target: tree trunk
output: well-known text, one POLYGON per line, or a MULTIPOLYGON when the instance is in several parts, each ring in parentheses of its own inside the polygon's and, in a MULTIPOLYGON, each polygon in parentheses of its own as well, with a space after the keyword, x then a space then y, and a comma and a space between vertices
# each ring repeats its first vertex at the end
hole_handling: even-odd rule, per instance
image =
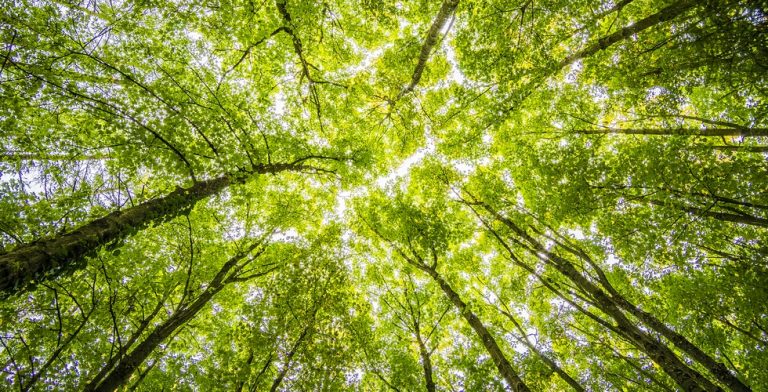
POLYGON ((285 376, 290 368, 290 364, 298 349, 308 334, 311 326, 311 324, 304 328, 298 339, 296 341, 289 352, 286 355, 285 361, 282 368, 275 379, 270 389, 270 392, 276 392, 285 376))
MULTIPOLYGON (((205 290, 188 306, 181 306, 166 320, 154 328, 144 341, 137 345, 131 353, 121 358, 112 370, 102 379, 94 379, 85 387, 83 391, 110 392, 114 391, 124 384, 136 370, 153 352, 157 347, 167 339, 179 328, 183 326, 190 320, 196 316, 199 311, 209 303, 213 296, 222 290, 229 283, 232 276, 226 277, 231 272, 235 273, 244 266, 237 264, 247 256, 260 245, 261 241, 255 241, 247 250, 232 257, 221 268, 205 290)), ((258 254, 246 262, 252 261, 258 254)))
POLYGON ((412 80, 400 93, 398 98, 413 90, 420 80, 430 55, 439 38, 441 32, 447 23, 450 16, 458 6, 459 0, 444 0, 439 11, 432 24, 427 34, 425 41, 422 46, 419 56, 417 64, 412 75, 412 80))
POLYGON ((659 24, 673 19, 683 13, 697 4, 695 0, 680 0, 662 9, 656 13, 620 30, 606 36, 600 38, 595 42, 578 52, 567 57, 556 66, 554 72, 557 72, 563 68, 579 60, 590 56, 638 33, 659 24))
POLYGON ((415 324, 416 329, 415 331, 419 347, 423 370, 424 371, 425 385, 428 392, 436 392, 436 385, 433 378, 433 371, 430 353, 422 339, 420 331, 417 324, 415 324))
POLYGON ((125 383, 139 366, 151 355, 154 350, 180 327, 184 325, 198 313, 210 300, 220 290, 224 287, 223 285, 215 288, 211 287, 202 294, 193 302, 191 306, 175 313, 168 319, 152 331, 147 338, 138 345, 131 353, 120 360, 113 370, 100 382, 93 380, 89 385, 85 387, 84 391, 111 392, 116 390, 125 383))
MULTIPOLYGON (((20 293, 30 289, 33 282, 49 279, 64 272, 69 272, 81 266, 81 261, 105 245, 122 239, 152 224, 170 220, 192 207, 200 200, 220 192, 233 182, 229 175, 225 175, 217 178, 199 182, 188 188, 179 188, 164 196, 121 211, 116 211, 85 224, 70 232, 20 246, 0 256, 0 293, 11 294, 20 293)), ((289 164, 273 164, 254 168, 253 174, 273 173, 303 168, 299 165, 289 164)))
POLYGON ((113 355, 96 375, 85 389, 87 391, 91 390, 97 386, 98 382, 106 377, 118 361, 120 361, 126 353, 144 332, 162 308, 167 297, 165 295, 158 303, 149 316, 143 319, 135 331, 131 335, 128 341, 123 346, 119 348, 118 352, 113 355))
MULTIPOLYGON (((254 354, 252 348, 246 361, 244 368, 249 371, 252 363, 254 359, 254 354)), ((245 376, 237 383, 236 391, 238 392, 242 392, 244 388, 246 382, 248 378, 249 377, 245 376)))
POLYGON ((745 129, 725 128, 712 128, 706 129, 684 128, 672 128, 668 129, 660 128, 633 128, 627 129, 609 128, 603 129, 575 129, 570 132, 582 134, 615 134, 638 135, 680 136, 724 137, 768 137, 768 129, 764 128, 745 129))
POLYGON ((753 216, 746 214, 735 214, 712 211, 705 209, 694 207, 690 207, 670 202, 666 202, 657 200, 650 200, 650 203, 654 205, 674 208, 697 216, 713 218, 718 220, 754 226, 764 227, 768 227, 768 219, 753 216))
MULTIPOLYGON (((627 299, 613 287, 603 269, 583 250, 571 244, 567 244, 555 239, 558 246, 587 262, 593 268, 599 283, 607 292, 611 300, 619 307, 627 311, 650 328, 663 336, 688 355, 703 366, 721 382, 734 392, 750 392, 752 390, 735 377, 723 364, 716 361, 683 336, 673 330, 650 313, 644 311, 627 299)), ((571 264, 566 259, 558 257, 561 262, 571 264)))
POLYGON ((527 347, 532 351, 554 372, 577 392, 584 392, 585 390, 580 384, 567 373, 553 360, 543 353, 526 337, 525 332, 512 314, 506 311, 499 309, 499 311, 511 321, 521 335, 521 337, 516 339, 527 347))
POLYGON ((743 383, 729 371, 727 367, 707 354, 683 336, 670 328, 651 314, 644 311, 628 301, 612 288, 608 289, 616 303, 638 319, 673 343, 677 347, 703 366, 721 382, 734 392, 751 392, 751 389, 743 383))
POLYGON ((631 343, 644 352, 666 372, 684 391, 703 391, 718 392, 722 390, 698 372, 682 362, 672 350, 641 329, 626 316, 608 294, 584 277, 568 260, 553 254, 545 247, 516 224, 493 209, 489 205, 481 203, 486 210, 530 245, 525 247, 529 253, 552 266, 580 289, 591 297, 595 306, 614 320, 617 324, 617 328, 631 343))
POLYGON ((673 330, 650 313, 644 311, 627 299, 613 287, 603 269, 583 250, 556 241, 562 248, 586 261, 594 270, 601 285, 607 292, 611 300, 617 305, 627 311, 650 328, 663 336, 688 355, 703 366, 721 382, 734 392, 751 392, 751 389, 739 380, 722 364, 716 361, 683 336, 673 330))
POLYGON ((419 268, 428 273, 441 288, 447 297, 459 311, 461 315, 468 323, 476 333, 489 353, 499 371, 511 389, 516 392, 527 392, 531 391, 514 370, 493 337, 488 331, 481 321, 467 306, 456 292, 452 288, 437 272, 434 267, 424 265, 419 268))
POLYGON ((599 309, 614 319, 622 333, 639 348, 643 351, 667 373, 680 387, 687 391, 705 391, 718 392, 722 390, 707 379, 697 371, 691 368, 679 359, 671 349, 640 329, 638 325, 627 318, 606 293, 601 290, 581 275, 570 262, 547 252, 544 257, 553 261, 549 263, 580 288, 590 295, 599 309))

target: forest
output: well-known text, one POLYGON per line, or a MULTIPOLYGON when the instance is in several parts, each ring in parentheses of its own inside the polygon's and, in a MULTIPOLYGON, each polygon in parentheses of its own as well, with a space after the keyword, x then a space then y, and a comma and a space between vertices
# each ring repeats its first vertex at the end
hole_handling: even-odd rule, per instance
POLYGON ((2 0, 0 10, 0 391, 655 391, 768 391, 768 3, 764 0, 200 0, 2 0))

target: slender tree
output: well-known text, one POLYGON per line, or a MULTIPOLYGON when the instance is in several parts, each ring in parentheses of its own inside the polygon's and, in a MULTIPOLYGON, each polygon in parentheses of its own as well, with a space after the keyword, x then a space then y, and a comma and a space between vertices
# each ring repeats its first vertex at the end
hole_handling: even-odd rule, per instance
MULTIPOLYGON (((265 271, 241 273, 267 249, 267 237, 253 241, 250 245, 225 262, 203 292, 195 298, 183 303, 164 321, 158 325, 129 353, 122 357, 115 363, 108 362, 107 366, 112 368, 102 377, 93 379, 85 387, 85 391, 114 391, 124 384, 138 368, 142 364, 149 358, 158 346, 169 339, 178 329, 183 327, 201 311, 211 300, 218 293, 231 283, 245 281, 269 274, 274 269, 269 269, 265 271)), ((97 376, 101 376, 104 372, 100 372, 97 376)))
POLYGON ((702 129, 680 128, 609 128, 601 129, 575 129, 571 132, 582 134, 605 134, 628 135, 646 135, 669 136, 691 136, 714 137, 764 137, 768 136, 768 129, 751 129, 747 128, 743 129, 733 128, 712 128, 702 129))
POLYGON ((19 293, 27 290, 32 282, 46 279, 63 271, 68 271, 86 256, 91 255, 106 244, 115 243, 151 224, 169 220, 189 210, 200 200, 219 193, 233 183, 245 181, 250 176, 260 174, 276 174, 284 171, 307 172, 319 168, 300 163, 312 157, 305 157, 290 163, 260 165, 238 176, 226 175, 214 179, 197 182, 189 188, 179 188, 166 195, 120 211, 116 211, 85 224, 69 232, 61 234, 49 239, 42 239, 29 244, 22 245, 0 256, 0 271, 3 277, 0 281, 0 291, 8 293, 19 293))
POLYGON ((372 229, 381 239, 385 241, 409 264, 424 272, 437 283, 447 298, 470 326, 488 352, 502 377, 513 391, 526 391, 530 390, 514 369, 493 336, 474 312, 468 306, 446 280, 437 272, 438 260, 437 250, 432 249, 432 260, 429 264, 413 247, 408 248, 411 253, 407 253, 395 243, 384 236, 369 224, 368 227, 372 229))
POLYGON ((639 309, 615 290, 600 267, 583 251, 564 244, 554 239, 559 245, 573 254, 585 259, 596 272, 603 290, 596 286, 579 273, 570 261, 547 250, 543 245, 511 220, 493 209, 486 203, 480 202, 479 205, 511 230, 529 245, 526 250, 549 263, 555 268, 594 299, 597 306, 615 320, 623 333, 647 352, 683 388, 694 390, 719 390, 717 386, 709 381, 695 370, 685 365, 665 346, 632 325, 631 321, 618 308, 623 308, 643 322, 650 328, 660 333, 707 368, 716 378, 734 391, 751 391, 748 387, 735 377, 721 364, 717 362, 681 335, 675 332, 650 314, 639 309))

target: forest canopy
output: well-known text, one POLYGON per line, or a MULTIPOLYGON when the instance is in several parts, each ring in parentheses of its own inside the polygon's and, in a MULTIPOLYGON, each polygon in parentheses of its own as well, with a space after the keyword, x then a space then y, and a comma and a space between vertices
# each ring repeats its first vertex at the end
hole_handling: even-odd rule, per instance
POLYGON ((0 390, 289 391, 767 391, 768 385, 768 6, 763 0, 445 0, 441 1, 153 0, 5 0, 0 17, 0 390))

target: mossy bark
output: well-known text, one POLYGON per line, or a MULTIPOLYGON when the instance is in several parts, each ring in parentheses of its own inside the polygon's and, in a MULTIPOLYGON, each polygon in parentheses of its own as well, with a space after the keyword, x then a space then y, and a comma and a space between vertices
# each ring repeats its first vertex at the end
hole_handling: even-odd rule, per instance
POLYGON ((85 258, 99 250, 103 246, 120 240, 153 224, 158 224, 172 219, 193 207, 200 200, 219 193, 233 182, 240 181, 252 175, 304 169, 303 166, 295 164, 273 164, 257 166, 251 171, 240 176, 225 175, 217 178, 198 182, 188 188, 179 188, 162 197, 148 201, 127 209, 113 212, 105 216, 89 222, 69 232, 20 246, 0 256, 0 293, 13 294, 24 292, 34 287, 34 282, 45 280, 80 268, 85 258))
POLYGON ((7 293, 15 293, 24 291, 29 288, 31 283, 49 278, 68 270, 76 269, 84 257, 93 253, 103 246, 123 238, 154 223, 165 221, 173 218, 194 205, 198 201, 219 192, 230 184, 229 177, 223 176, 215 179, 199 182, 188 188, 179 188, 163 197, 148 201, 127 209, 114 212, 85 224, 74 230, 48 239, 40 240, 19 247, 0 256, 0 291, 7 293))

